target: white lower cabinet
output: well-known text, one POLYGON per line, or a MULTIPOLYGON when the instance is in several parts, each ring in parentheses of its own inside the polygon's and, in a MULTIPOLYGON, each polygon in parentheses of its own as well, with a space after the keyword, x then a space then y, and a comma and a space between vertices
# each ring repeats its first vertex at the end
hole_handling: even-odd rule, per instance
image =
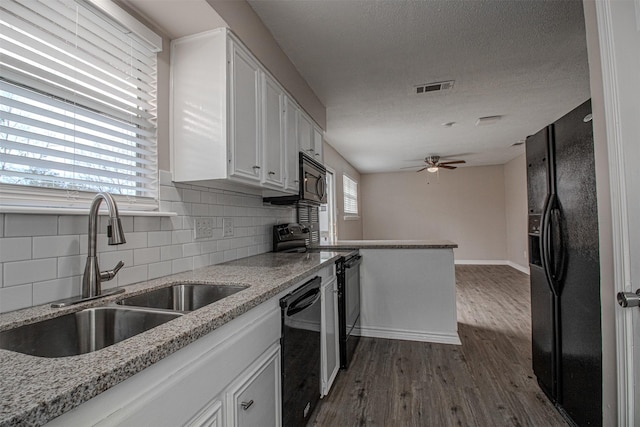
POLYGON ((216 426, 238 426, 277 427, 281 426, 280 361, 280 309, 277 296, 251 310, 95 397, 50 422, 51 426, 216 426), (247 411, 242 410, 242 403, 247 403, 247 411))
POLYGON ((337 281, 335 275, 327 279, 323 279, 321 298, 322 317, 321 322, 321 376, 322 380, 321 387, 321 395, 326 396, 329 392, 334 380, 339 370, 339 348, 337 294, 337 281))
POLYGON ((231 385, 226 393, 227 413, 227 427, 272 426, 281 426, 281 410, 280 365, 281 361, 279 345, 274 345, 271 350, 266 353, 248 369, 231 385))

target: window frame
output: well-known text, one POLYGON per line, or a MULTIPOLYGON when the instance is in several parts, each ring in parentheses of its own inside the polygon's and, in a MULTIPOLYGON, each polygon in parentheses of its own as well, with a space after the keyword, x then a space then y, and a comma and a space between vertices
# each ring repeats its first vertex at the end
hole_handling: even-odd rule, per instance
MULTIPOLYGON (((148 54, 147 58, 152 58, 153 78, 142 80, 143 84, 151 88, 152 118, 147 120, 151 126, 140 132, 153 135, 144 139, 150 153, 146 158, 145 176, 147 192, 147 196, 141 196, 137 191, 135 196, 112 193, 118 202, 121 211, 158 211, 160 202, 160 189, 157 139, 158 69, 158 53, 162 51, 162 38, 113 2, 98 0, 63 0, 67 5, 79 4, 86 11, 95 15, 101 24, 107 28, 106 34, 119 38, 124 34, 134 43, 144 46, 148 54)), ((88 208, 95 195, 100 189, 89 189, 69 190, 58 188, 49 188, 24 184, 0 183, 0 212, 29 212, 43 210, 75 210, 88 208)), ((16 78, 16 71, 5 69, 0 77, 11 86, 22 87, 32 92, 55 98, 57 90, 52 82, 48 81, 40 75, 34 74, 33 82, 39 79, 39 87, 31 86, 16 78)), ((64 110, 70 113, 72 103, 68 100, 59 102, 69 107, 64 110)), ((97 114, 109 117, 103 110, 96 110, 97 114)), ((35 41, 33 45, 34 52, 39 52, 39 47, 35 41)), ((88 138, 92 147, 100 142, 88 138)), ((7 137, 0 140, 0 145, 10 137, 11 133, 7 133, 7 137)), ((104 161, 101 157, 96 157, 96 165, 104 161)), ((133 141, 131 146, 137 150, 140 146, 133 141)), ((93 166, 91 170, 103 170, 97 166, 93 166)), ((42 124, 50 123, 45 119, 41 119, 42 124)), ((4 92, 9 98, 13 92, 4 92)), ((139 135, 134 135, 133 140, 140 139, 139 135)), ((51 170, 44 166, 39 166, 44 170, 51 170)), ((123 166, 122 170, 126 170, 130 166, 123 166)), ((67 179, 60 177, 59 183, 67 179)), ((135 162, 134 168, 138 168, 138 162, 135 162)), ((109 71, 108 65, 102 69, 109 71)), ((43 27, 33 27, 46 29, 48 24, 43 27)), ((54 10, 59 10, 57 3, 54 10)), ((137 177, 134 182, 140 182, 137 177)), ((10 16, 15 19, 16 14, 10 16)), ((29 28, 36 24, 29 24, 29 28)), ((25 147, 32 144, 25 143, 25 147)), ((137 171, 133 176, 138 176, 137 171)))
POLYGON ((358 181, 352 178, 348 174, 343 173, 343 204, 344 220, 352 220, 359 219, 359 202, 358 181), (353 205, 355 206, 355 211, 351 210, 346 210, 353 205), (351 191, 354 187, 355 192, 351 191))

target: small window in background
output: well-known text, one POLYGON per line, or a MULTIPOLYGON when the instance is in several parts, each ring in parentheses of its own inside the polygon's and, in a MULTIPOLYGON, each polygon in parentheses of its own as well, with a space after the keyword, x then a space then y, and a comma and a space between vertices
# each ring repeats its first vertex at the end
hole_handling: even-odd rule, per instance
POLYGON ((343 182, 344 204, 344 212, 345 216, 358 216, 358 183, 346 175, 343 174, 343 182))
POLYGON ((0 194, 2 205, 25 206, 87 207, 96 191, 112 192, 125 209, 157 209, 157 163, 156 130, 157 52, 161 50, 161 39, 113 4, 99 8, 86 1, 54 0, 27 1, 3 0, 0 4, 0 194))

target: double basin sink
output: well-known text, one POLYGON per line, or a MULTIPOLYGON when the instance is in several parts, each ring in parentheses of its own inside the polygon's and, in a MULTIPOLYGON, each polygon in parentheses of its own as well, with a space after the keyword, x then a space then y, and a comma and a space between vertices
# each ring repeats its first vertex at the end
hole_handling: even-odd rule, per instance
POLYGON ((231 285, 201 284, 177 284, 119 300, 113 305, 91 308, 11 329, 0 333, 0 348, 34 356, 53 358, 78 355, 99 350, 146 331, 192 311, 213 303, 247 288, 249 286, 231 285))

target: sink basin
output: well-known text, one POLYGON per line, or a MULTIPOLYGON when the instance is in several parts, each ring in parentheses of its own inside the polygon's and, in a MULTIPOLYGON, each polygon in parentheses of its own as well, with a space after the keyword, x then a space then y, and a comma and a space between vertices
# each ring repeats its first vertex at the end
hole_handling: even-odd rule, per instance
POLYGON ((104 348, 165 323, 182 315, 181 313, 136 309, 121 307, 99 307, 92 308, 0 332, 0 348, 30 355, 51 358, 77 355, 92 352, 104 348))
POLYGON ((190 284, 178 284, 163 288, 158 289, 139 295, 123 299, 117 303, 123 305, 175 310, 184 311, 192 311, 200 308, 248 288, 248 286, 236 285, 196 284, 188 283, 190 284))

